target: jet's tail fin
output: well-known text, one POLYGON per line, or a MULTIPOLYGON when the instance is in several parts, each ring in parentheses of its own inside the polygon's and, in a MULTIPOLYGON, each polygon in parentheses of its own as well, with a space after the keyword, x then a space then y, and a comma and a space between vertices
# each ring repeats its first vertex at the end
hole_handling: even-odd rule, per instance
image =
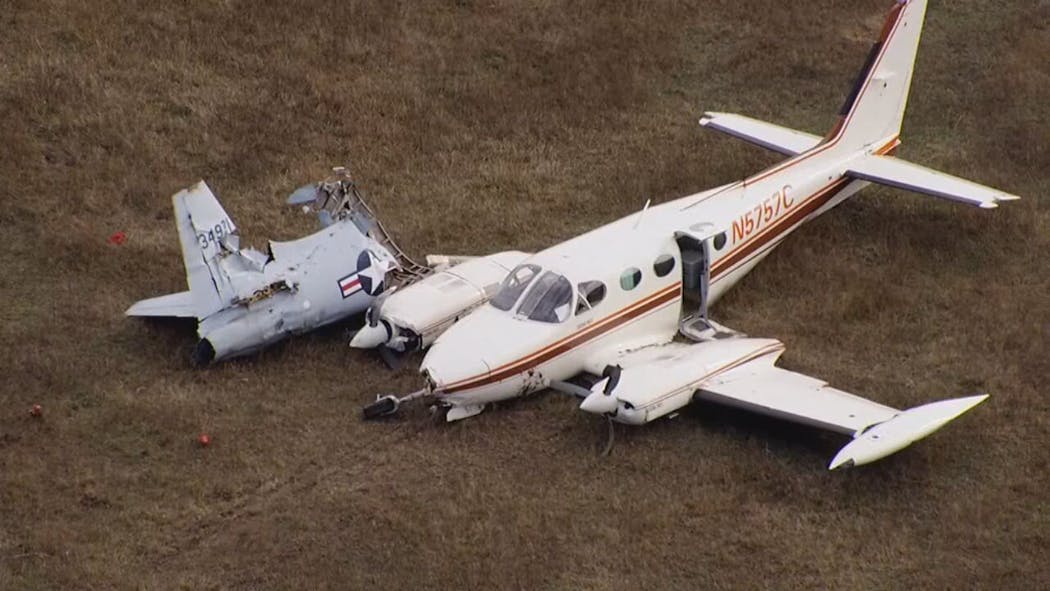
POLYGON ((238 241, 237 228, 204 181, 200 181, 194 186, 176 193, 172 198, 189 288, 197 318, 203 318, 227 306, 220 292, 220 284, 215 277, 217 259, 225 253, 238 251, 238 241))
POLYGON ((824 142, 834 142, 850 150, 860 149, 870 145, 883 146, 894 141, 899 134, 909 94, 916 55, 926 12, 927 0, 896 0, 878 40, 873 46, 863 67, 839 114, 839 120, 824 142))

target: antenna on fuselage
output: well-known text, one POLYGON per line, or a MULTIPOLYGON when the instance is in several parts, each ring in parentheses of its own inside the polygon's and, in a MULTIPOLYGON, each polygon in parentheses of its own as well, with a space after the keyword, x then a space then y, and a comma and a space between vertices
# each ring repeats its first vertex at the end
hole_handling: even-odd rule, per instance
POLYGON ((632 229, 637 229, 645 213, 649 207, 652 200, 648 198, 634 225, 632 229))

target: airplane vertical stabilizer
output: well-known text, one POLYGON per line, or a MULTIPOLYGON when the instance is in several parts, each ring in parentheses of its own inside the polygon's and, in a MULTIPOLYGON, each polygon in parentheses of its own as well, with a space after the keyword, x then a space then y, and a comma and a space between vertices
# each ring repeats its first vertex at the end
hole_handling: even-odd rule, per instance
POLYGON ((883 146, 899 134, 906 106, 914 68, 914 64, 927 6, 927 0, 897 0, 884 26, 879 39, 872 48, 864 67, 840 112, 840 120, 826 141, 851 150, 861 149, 872 144, 883 146))
POLYGON ((225 307, 212 273, 211 263, 218 254, 227 248, 227 244, 236 249, 236 228, 208 186, 202 180, 192 187, 176 193, 172 198, 189 288, 197 318, 204 318, 225 307))

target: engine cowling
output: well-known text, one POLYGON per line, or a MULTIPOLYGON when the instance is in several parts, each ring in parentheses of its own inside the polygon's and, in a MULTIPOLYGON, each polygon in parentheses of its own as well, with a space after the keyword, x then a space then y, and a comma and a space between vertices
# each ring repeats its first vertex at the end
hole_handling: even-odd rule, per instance
POLYGON ((505 276, 530 255, 516 251, 508 251, 470 259, 432 274, 419 281, 386 296, 368 312, 368 322, 352 339, 350 345, 357 348, 372 348, 384 346, 399 352, 409 352, 426 348, 454 323, 494 296, 505 276))

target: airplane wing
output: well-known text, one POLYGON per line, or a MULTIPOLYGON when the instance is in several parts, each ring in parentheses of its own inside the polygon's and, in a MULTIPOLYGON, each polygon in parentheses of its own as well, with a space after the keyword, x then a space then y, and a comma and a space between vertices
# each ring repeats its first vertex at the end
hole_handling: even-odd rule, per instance
POLYGON ((854 178, 978 206, 982 208, 995 208, 999 202, 1019 199, 1020 197, 890 156, 870 155, 851 165, 846 174, 854 178))
POLYGON ((581 405, 582 410, 611 416, 622 423, 641 424, 672 413, 695 400, 706 400, 849 435, 855 438, 832 459, 829 469, 866 464, 896 452, 933 432, 987 398, 983 395, 940 401, 906 410, 899 410, 832 387, 822 380, 776 367, 775 363, 785 349, 777 340, 730 337, 693 344, 673 343, 639 350, 619 356, 616 366, 607 367, 602 381, 596 383, 581 405))
POLYGON ((125 314, 129 316, 148 317, 179 317, 196 318, 196 310, 192 293, 189 291, 185 291, 138 301, 126 310, 125 314))
POLYGON ((802 153, 816 146, 822 141, 821 137, 739 115, 726 113, 708 112, 699 121, 701 126, 719 131, 768 149, 790 156, 802 153))
POLYGON ((769 365, 750 363, 730 371, 703 385, 695 396, 699 399, 722 403, 797 422, 853 435, 855 439, 840 450, 830 463, 829 469, 868 463, 896 452, 925 437, 987 398, 983 395, 940 401, 901 411, 831 387, 824 381, 769 365))
POLYGON ((898 414, 898 410, 829 386, 825 381, 770 365, 746 364, 704 383, 696 393, 695 398, 742 408, 812 426, 851 435, 871 425, 886 421, 898 414))

